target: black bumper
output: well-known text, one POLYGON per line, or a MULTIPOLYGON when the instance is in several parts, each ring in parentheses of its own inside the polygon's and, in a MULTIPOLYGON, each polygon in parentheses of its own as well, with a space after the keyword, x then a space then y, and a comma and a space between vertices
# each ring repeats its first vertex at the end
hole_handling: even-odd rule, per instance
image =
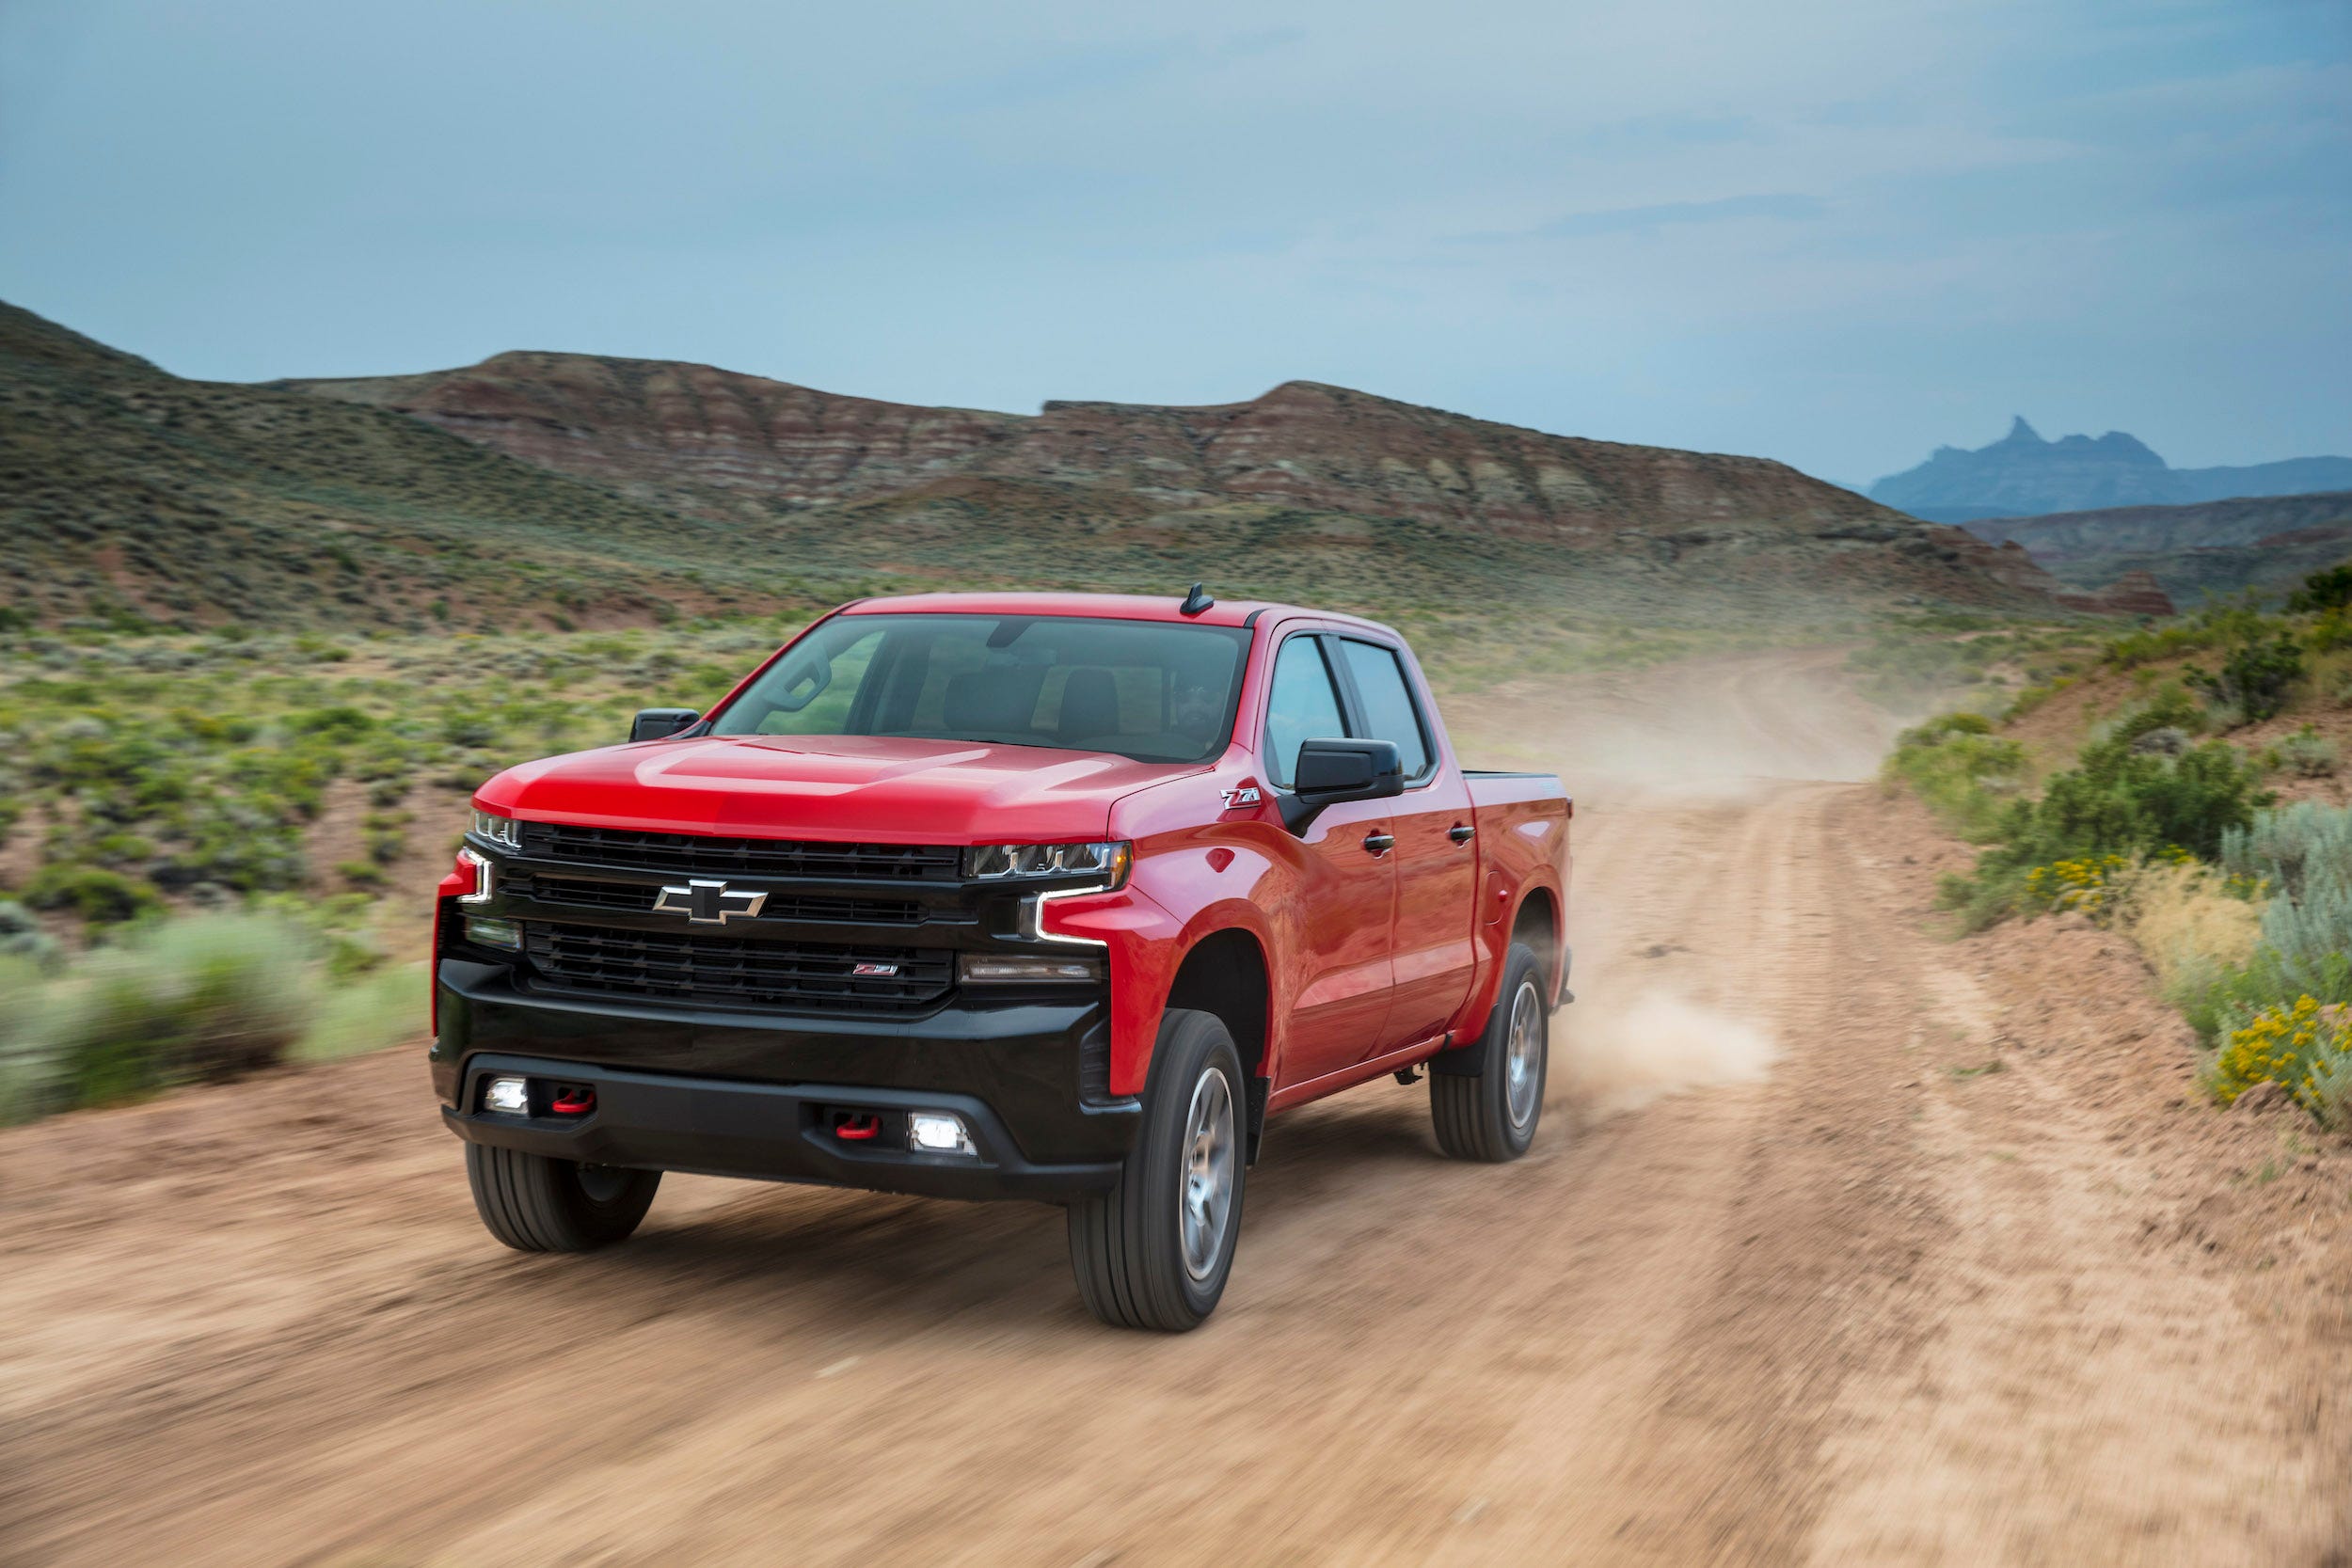
POLYGON ((1138 1104, 1089 1096, 1107 1043, 1107 1007, 1102 998, 950 1006, 919 1019, 795 1019, 558 995, 518 986, 508 968, 448 958, 438 967, 440 1030, 432 1052, 433 1074, 450 1129, 467 1140, 588 1163, 850 1186, 952 1198, 1059 1197, 1112 1182, 1136 1133, 1138 1104), (595 1089, 596 1109, 586 1117, 499 1114, 483 1110, 482 1081, 501 1072, 595 1089), (916 1109, 954 1112, 968 1127, 977 1157, 914 1153, 904 1147, 904 1116, 916 1109), (844 1115, 875 1117, 879 1135, 852 1143, 834 1131, 844 1115))

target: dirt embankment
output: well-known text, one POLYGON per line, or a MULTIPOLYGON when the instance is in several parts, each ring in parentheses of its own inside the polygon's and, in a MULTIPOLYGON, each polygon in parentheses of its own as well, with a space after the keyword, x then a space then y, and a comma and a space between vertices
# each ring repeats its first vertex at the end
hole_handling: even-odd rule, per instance
POLYGON ((1435 1157, 1422 1091, 1381 1084, 1277 1122, 1254 1176, 1235 1282, 1209 1327, 1175 1340, 1107 1333, 1077 1307, 1056 1213, 672 1179, 635 1243, 588 1259, 519 1259, 481 1234, 414 1050, 0 1135, 0 1560, 11 1563, 1323 1562, 2343 1562, 2351 1541, 2349 1158, 2280 1121, 2217 1115, 2193 1102, 2186 1049, 2121 943, 2034 927, 1948 945, 1923 929, 1937 852, 1924 821, 1860 783, 1877 721, 1836 693, 1829 658, 1739 659, 1464 712, 1457 730, 1502 734, 1582 779, 1635 760, 1580 801, 1576 988, 1543 1139, 1524 1163, 1474 1169, 1435 1157))

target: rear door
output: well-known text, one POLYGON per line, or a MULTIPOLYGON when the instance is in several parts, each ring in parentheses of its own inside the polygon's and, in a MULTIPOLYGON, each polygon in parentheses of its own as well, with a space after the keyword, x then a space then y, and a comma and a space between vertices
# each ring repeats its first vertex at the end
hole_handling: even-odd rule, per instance
MULTIPOLYGON (((1383 1037, 1391 999, 1391 939, 1394 924, 1395 860, 1378 842, 1390 834, 1391 800, 1335 804, 1320 813, 1296 846, 1296 889, 1275 911, 1289 935, 1281 949, 1292 1001, 1279 1087, 1292 1086, 1344 1069, 1366 1058, 1383 1037)), ((1272 785, 1285 790, 1294 777, 1297 749, 1305 740, 1343 737, 1349 734, 1327 638, 1310 630, 1292 632, 1277 646, 1260 758, 1272 785)))
POLYGON ((1380 1035, 1365 1051, 1367 1056, 1414 1044, 1439 1033, 1455 1014, 1472 986, 1477 956, 1473 937, 1479 861, 1470 798, 1461 773, 1444 763, 1437 734, 1400 651, 1384 642, 1343 634, 1329 640, 1355 736, 1396 743, 1406 781, 1406 794, 1388 801, 1396 882, 1392 936, 1393 1000, 1380 1035))

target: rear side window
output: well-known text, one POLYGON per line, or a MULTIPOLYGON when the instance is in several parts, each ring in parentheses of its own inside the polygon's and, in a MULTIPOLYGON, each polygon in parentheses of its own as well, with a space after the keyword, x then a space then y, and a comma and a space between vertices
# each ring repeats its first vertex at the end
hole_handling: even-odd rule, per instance
POLYGON ((1390 648, 1352 640, 1341 640, 1339 645, 1363 706, 1369 738, 1393 742, 1398 749, 1404 776, 1410 781, 1427 773, 1431 759, 1430 744, 1398 655, 1390 648))
POLYGON ((1284 787, 1292 783, 1297 752, 1305 740, 1345 737, 1346 731, 1332 679, 1317 637, 1304 635, 1291 637, 1279 649, 1271 684, 1265 730, 1265 765, 1274 784, 1284 787))

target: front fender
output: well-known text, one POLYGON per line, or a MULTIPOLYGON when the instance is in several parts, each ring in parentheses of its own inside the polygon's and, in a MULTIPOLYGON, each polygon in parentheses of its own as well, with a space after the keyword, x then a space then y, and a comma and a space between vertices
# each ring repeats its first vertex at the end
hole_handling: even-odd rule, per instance
POLYGON ((1105 950, 1111 995, 1110 1093, 1121 1099, 1143 1093, 1167 1002, 1185 957, 1207 936, 1234 928, 1249 933, 1269 958, 1268 1069, 1280 1059, 1284 1008, 1268 923, 1263 910, 1239 892, 1197 902, 1181 916, 1154 895, 1180 894, 1192 883, 1179 879, 1172 888, 1164 879, 1148 891, 1137 879, 1116 892, 1054 900, 1041 922, 1048 936, 1098 943, 1105 950))

